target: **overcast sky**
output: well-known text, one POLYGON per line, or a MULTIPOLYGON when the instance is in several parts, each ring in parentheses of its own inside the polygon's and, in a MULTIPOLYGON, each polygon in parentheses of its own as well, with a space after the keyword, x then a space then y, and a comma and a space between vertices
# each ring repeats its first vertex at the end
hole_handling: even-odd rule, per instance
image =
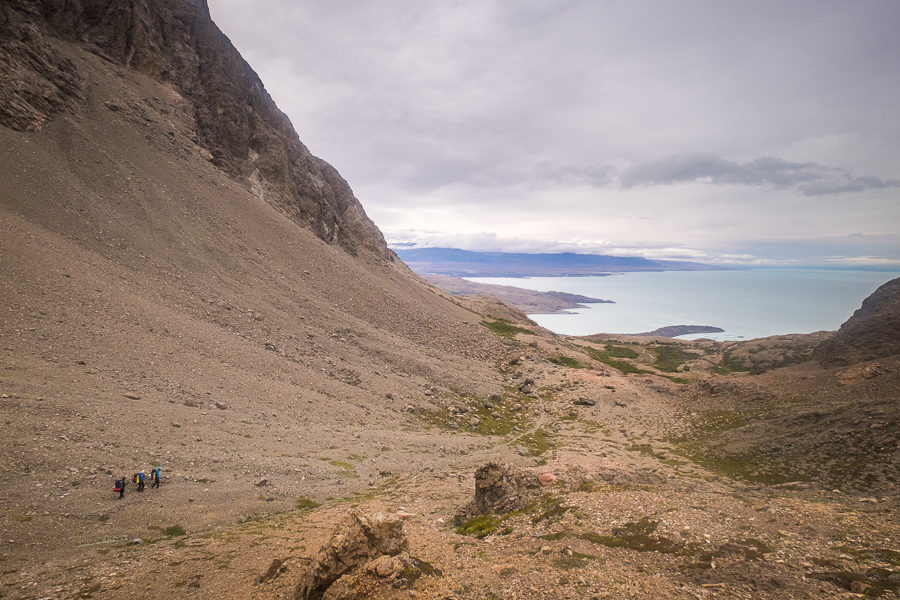
POLYGON ((310 151, 332 163, 348 181, 389 242, 506 251, 574 251, 707 261, 900 265, 900 3, 895 0, 653 0, 506 0, 502 1, 346 0, 209 0, 212 16, 259 75, 310 151))

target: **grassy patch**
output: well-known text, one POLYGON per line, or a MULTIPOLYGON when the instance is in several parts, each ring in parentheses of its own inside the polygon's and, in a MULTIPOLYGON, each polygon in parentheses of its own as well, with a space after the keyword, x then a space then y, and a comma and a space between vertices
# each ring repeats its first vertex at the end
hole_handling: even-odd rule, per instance
POLYGON ((296 500, 296 508, 303 510, 311 510, 317 508, 321 506, 321 504, 308 498, 302 497, 296 500))
POLYGON ((547 534, 540 536, 540 539, 551 541, 557 541, 564 538, 571 537, 571 531, 568 529, 562 529, 564 530, 555 533, 547 534))
POLYGON ((185 529, 181 526, 176 524, 162 529, 160 531, 165 537, 170 538, 182 536, 186 535, 185 529))
POLYGON ((421 410, 416 413, 429 424, 445 430, 470 432, 485 435, 506 436, 513 432, 514 427, 520 430, 527 430, 529 426, 527 414, 522 408, 533 400, 512 387, 508 387, 500 402, 476 402, 470 405, 465 413, 454 415, 445 407, 421 410), (519 411, 513 409, 517 403, 519 411), (473 417, 477 418, 473 425, 473 417))
POLYGON ((767 371, 804 362, 810 359, 812 352, 811 348, 789 344, 768 344, 764 347, 755 342, 748 342, 735 348, 726 350, 714 371, 720 374, 727 374, 733 372, 748 372, 752 374, 760 374, 767 371))
POLYGON ((638 551, 647 552, 652 551, 669 554, 678 554, 684 552, 685 544, 654 534, 658 526, 658 521, 653 521, 648 517, 644 517, 636 522, 630 522, 620 527, 612 528, 612 535, 601 535, 591 532, 581 534, 576 537, 597 544, 613 548, 625 548, 638 551))
POLYGON ((700 356, 701 355, 684 350, 680 345, 672 343, 673 344, 660 344, 652 346, 651 349, 657 357, 653 366, 661 371, 668 372, 676 372, 679 366, 700 356))
POLYGON ((553 447, 552 438, 551 434, 542 429, 538 429, 522 436, 516 441, 526 448, 528 456, 539 456, 553 447))
POLYGON ((690 444, 681 446, 677 450, 681 455, 695 463, 715 473, 734 479, 767 485, 774 485, 794 481, 808 481, 808 476, 804 473, 797 471, 786 461, 778 460, 758 452, 749 452, 741 454, 719 454, 712 452, 701 444, 690 444))
POLYGON ((655 457, 656 453, 655 452, 650 444, 633 444, 627 449, 633 452, 637 452, 646 456, 655 457))
POLYGON ((638 359, 639 353, 635 350, 631 348, 623 346, 618 346, 611 344, 606 344, 604 353, 608 356, 614 358, 638 359))
MULTIPOLYGON (((587 346, 581 346, 580 349, 587 354, 590 358, 614 368, 625 374, 633 373, 636 374, 651 374, 651 372, 637 367, 633 364, 624 360, 618 360, 607 351, 601 351, 595 348, 587 346)), ((626 351, 631 349, 624 348, 626 351)))
POLYGON ((572 550, 571 553, 555 559, 552 561, 552 565, 557 568, 566 571, 587 566, 592 561, 597 560, 598 556, 587 554, 583 554, 572 550))
POLYGON ((337 460, 330 460, 328 464, 341 468, 341 471, 337 474, 342 477, 353 478, 358 478, 359 476, 355 471, 354 465, 351 464, 345 461, 337 460))
POLYGON ((535 335, 534 331, 514 325, 512 322, 505 319, 498 319, 488 320, 486 319, 481 321, 481 324, 498 335, 510 339, 514 338, 516 334, 521 333, 531 335, 535 335))
POLYGON ((575 359, 567 356, 561 355, 556 355, 548 357, 548 361, 554 364, 576 369, 585 368, 575 359))
POLYGON ((456 532, 462 535, 473 535, 481 539, 494 532, 501 523, 502 519, 490 514, 475 517, 458 526, 456 532))
POLYGON ((480 539, 494 533, 505 535, 512 533, 513 528, 508 526, 498 532, 498 529, 502 524, 510 519, 526 515, 534 515, 531 520, 531 524, 535 525, 542 522, 553 522, 558 520, 573 507, 563 505, 563 498, 558 497, 548 494, 518 509, 504 515, 496 516, 491 514, 476 516, 457 527, 456 532, 465 535, 474 535, 480 539))
POLYGON ((532 526, 545 521, 554 521, 558 520, 573 507, 563 505, 563 499, 558 497, 548 495, 543 498, 542 505, 543 510, 532 518, 532 526))
POLYGON ((809 477, 800 472, 786 460, 765 454, 758 450, 752 450, 741 453, 728 453, 718 449, 726 433, 752 423, 761 417, 761 414, 722 409, 717 409, 704 412, 693 420, 688 434, 672 439, 675 453, 717 474, 744 481, 769 485, 795 481, 806 481, 809 477))
POLYGON ((400 574, 400 578, 406 581, 408 587, 412 588, 416 581, 423 576, 432 576, 439 577, 443 576, 442 571, 425 561, 411 556, 410 563, 406 565, 400 574))

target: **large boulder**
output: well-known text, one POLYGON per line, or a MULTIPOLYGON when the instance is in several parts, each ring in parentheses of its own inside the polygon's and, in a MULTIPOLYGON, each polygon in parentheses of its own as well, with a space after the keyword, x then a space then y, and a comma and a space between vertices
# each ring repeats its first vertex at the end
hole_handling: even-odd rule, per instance
POLYGON ((542 486, 537 474, 504 462, 491 462, 479 468, 475 474, 475 495, 473 500, 455 516, 455 523, 460 524, 475 516, 493 513, 504 514, 522 507, 529 501, 540 494, 542 486))
MULTIPOLYGON (((402 521, 396 516, 379 513, 367 515, 355 510, 336 529, 330 541, 321 549, 295 589, 293 596, 294 600, 319 600, 333 584, 342 577, 362 567, 374 559, 385 556, 391 557, 399 555, 408 549, 408 541, 403 530, 402 521)), ((383 559, 376 563, 377 568, 384 568, 390 561, 383 559)))

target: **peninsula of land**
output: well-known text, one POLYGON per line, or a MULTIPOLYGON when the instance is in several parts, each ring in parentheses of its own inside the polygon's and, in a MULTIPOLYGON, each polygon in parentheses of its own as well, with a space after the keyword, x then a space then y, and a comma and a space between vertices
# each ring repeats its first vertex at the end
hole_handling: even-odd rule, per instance
POLYGON ((488 284, 472 282, 461 278, 441 275, 427 275, 423 277, 430 283, 455 296, 467 296, 484 295, 496 298, 506 304, 529 314, 553 314, 570 313, 572 309, 585 308, 587 303, 613 303, 613 301, 589 297, 577 294, 554 291, 543 292, 512 286, 488 284))
POLYGON ((659 328, 649 332, 638 333, 632 335, 642 336, 677 337, 683 335, 702 333, 723 333, 724 329, 712 326, 694 325, 673 325, 659 328))

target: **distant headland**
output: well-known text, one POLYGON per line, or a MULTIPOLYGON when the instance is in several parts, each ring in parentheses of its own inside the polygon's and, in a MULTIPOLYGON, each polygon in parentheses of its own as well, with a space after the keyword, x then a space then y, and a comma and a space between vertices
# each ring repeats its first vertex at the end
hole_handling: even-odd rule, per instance
POLYGON ((415 273, 444 275, 456 277, 523 277, 556 276, 600 276, 626 272, 719 270, 723 267, 683 261, 651 260, 645 258, 571 253, 541 254, 494 252, 478 252, 447 248, 394 248, 395 252, 415 273))
POLYGON ((677 337, 683 335, 703 333, 722 333, 726 330, 718 327, 698 325, 673 325, 659 328, 649 332, 639 333, 632 335, 642 336, 677 337))

